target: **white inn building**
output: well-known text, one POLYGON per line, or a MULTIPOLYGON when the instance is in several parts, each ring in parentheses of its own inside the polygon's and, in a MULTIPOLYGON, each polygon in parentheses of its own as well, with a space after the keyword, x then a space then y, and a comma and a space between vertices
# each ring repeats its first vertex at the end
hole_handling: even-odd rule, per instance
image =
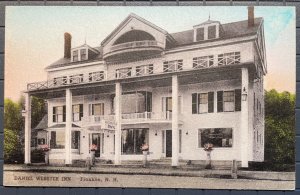
POLYGON ((203 146, 207 143, 212 143, 214 149, 211 155, 213 161, 231 161, 235 159, 240 162, 242 167, 247 167, 249 161, 264 161, 264 90, 263 86, 264 76, 267 72, 264 35, 264 19, 254 17, 254 7, 248 7, 248 20, 224 24, 218 21, 208 20, 194 26, 189 30, 175 33, 171 33, 132 13, 101 42, 100 46, 94 48, 86 44, 71 48, 71 34, 65 33, 64 57, 45 68, 48 75, 47 81, 27 84, 26 95, 25 134, 25 164, 31 163, 30 141, 31 137, 31 96, 43 98, 47 101, 48 113, 38 126, 38 144, 47 144, 51 149, 49 153, 50 164, 71 164, 78 160, 85 160, 90 154, 91 144, 97 144, 96 159, 109 160, 118 165, 130 160, 143 160, 141 148, 142 144, 149 144, 148 160, 169 159, 171 166, 178 166, 180 161, 204 161, 208 158, 203 146))

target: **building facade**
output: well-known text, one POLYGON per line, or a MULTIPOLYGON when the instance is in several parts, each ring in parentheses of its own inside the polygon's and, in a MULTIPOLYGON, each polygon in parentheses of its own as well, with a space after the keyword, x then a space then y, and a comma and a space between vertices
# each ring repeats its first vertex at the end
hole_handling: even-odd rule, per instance
POLYGON ((178 166, 179 160, 206 160, 206 153, 203 148, 205 143, 212 143, 214 148, 211 158, 216 161, 230 161, 234 159, 241 162, 242 167, 247 167, 249 161, 264 161, 264 90, 263 86, 264 76, 267 72, 263 24, 263 18, 254 18, 254 7, 248 7, 248 20, 223 24, 218 21, 209 20, 183 32, 170 33, 134 14, 130 15, 102 41, 100 47, 93 48, 86 44, 73 48, 71 46, 71 34, 65 33, 65 46, 64 57, 46 68, 48 75, 47 81, 27 84, 26 95, 25 134, 25 163, 30 163, 31 109, 31 96, 44 98, 48 104, 47 127, 43 128, 46 143, 51 149, 49 153, 50 164, 71 164, 76 160, 85 160, 90 154, 91 145, 97 145, 96 158, 110 160, 117 165, 129 160, 143 160, 141 146, 145 144, 149 145, 148 160, 170 158, 172 166, 178 166))

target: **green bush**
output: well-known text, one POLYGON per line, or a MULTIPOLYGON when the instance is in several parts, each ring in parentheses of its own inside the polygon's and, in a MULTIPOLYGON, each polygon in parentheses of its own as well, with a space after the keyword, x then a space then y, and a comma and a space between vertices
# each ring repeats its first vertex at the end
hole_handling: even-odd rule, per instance
POLYGON ((35 149, 31 151, 31 162, 34 163, 40 163, 45 162, 45 155, 42 149, 35 149))
POLYGON ((18 135, 17 132, 9 129, 4 129, 4 162, 7 163, 23 163, 24 161, 24 156, 22 147, 20 143, 21 143, 18 135))

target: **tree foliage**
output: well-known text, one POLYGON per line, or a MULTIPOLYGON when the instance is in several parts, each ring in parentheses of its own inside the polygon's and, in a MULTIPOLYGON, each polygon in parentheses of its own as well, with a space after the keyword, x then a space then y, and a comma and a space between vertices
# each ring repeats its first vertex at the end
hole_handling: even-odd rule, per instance
POLYGON ((280 93, 273 89, 265 92, 265 161, 271 163, 274 168, 280 169, 287 165, 293 165, 295 162, 295 95, 288 92, 284 92, 280 93))
POLYGON ((12 163, 19 162, 19 163, 23 161, 23 157, 22 152, 23 151, 22 147, 20 143, 20 139, 17 132, 13 130, 7 129, 5 127, 4 132, 4 161, 7 163, 12 163))

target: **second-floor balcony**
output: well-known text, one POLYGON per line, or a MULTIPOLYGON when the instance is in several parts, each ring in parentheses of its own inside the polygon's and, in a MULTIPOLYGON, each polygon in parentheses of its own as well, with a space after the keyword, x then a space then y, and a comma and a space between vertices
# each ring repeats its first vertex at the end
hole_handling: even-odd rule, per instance
POLYGON ((111 46, 111 47, 104 50, 103 57, 106 60, 111 61, 109 60, 116 61, 114 60, 124 59, 132 57, 139 57, 158 54, 162 52, 164 48, 164 44, 159 42, 155 40, 143 40, 141 41, 135 41, 122 43, 111 46))
MULTIPOLYGON (((130 124, 151 123, 171 123, 172 121, 172 112, 166 111, 168 112, 150 112, 134 113, 130 113, 122 114, 121 118, 122 122, 122 124, 130 124)), ((86 126, 94 126, 101 125, 105 126, 105 123, 112 125, 116 124, 115 123, 115 115, 93 115, 91 116, 87 116, 83 117, 83 125, 86 126)))

